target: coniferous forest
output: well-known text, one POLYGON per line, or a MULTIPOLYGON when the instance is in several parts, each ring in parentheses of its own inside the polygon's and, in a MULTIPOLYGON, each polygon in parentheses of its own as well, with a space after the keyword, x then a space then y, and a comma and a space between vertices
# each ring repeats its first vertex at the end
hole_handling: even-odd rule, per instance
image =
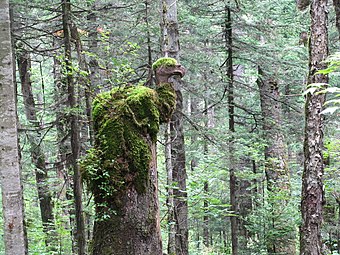
POLYGON ((11 255, 252 255, 340 255, 340 0, 208 0, 204 1, 190 0, 119 0, 0 0, 0 159, 1 201, 0 254, 11 255))

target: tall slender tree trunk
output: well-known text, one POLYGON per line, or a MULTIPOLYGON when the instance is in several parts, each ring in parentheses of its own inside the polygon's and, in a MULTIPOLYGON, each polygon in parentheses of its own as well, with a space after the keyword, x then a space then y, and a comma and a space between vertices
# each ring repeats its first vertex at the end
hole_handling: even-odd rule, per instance
POLYGON ((76 112, 77 104, 75 85, 73 79, 72 57, 71 52, 71 5, 70 0, 63 0, 62 4, 63 22, 64 37, 65 57, 65 82, 67 86, 68 92, 68 102, 70 109, 70 117, 71 139, 71 149, 72 153, 71 160, 71 165, 73 169, 73 192, 75 203, 76 231, 75 235, 77 242, 77 253, 80 255, 85 255, 85 230, 83 213, 82 204, 82 186, 80 173, 78 164, 77 160, 79 159, 80 148, 79 139, 78 113, 76 112))
POLYGON ((15 72, 11 34, 9 8, 9 4, 8 0, 0 0, 0 11, 1 15, 0 22, 0 109, 1 124, 0 141, 0 167, 4 228, 4 238, 6 255, 23 255, 27 254, 27 246, 24 223, 24 214, 23 195, 19 159, 17 123, 16 89, 14 75, 15 72))
POLYGON ((21 47, 18 51, 17 61, 20 76, 21 88, 24 101, 25 113, 27 119, 33 127, 37 129, 36 134, 28 133, 28 137, 33 164, 35 165, 35 173, 39 199, 41 216, 45 234, 46 234, 45 242, 47 246, 53 247, 53 242, 55 233, 53 225, 54 223, 52 199, 48 184, 48 175, 46 167, 46 161, 45 154, 41 146, 41 138, 39 134, 41 132, 38 130, 44 126, 37 117, 37 111, 32 89, 31 78, 30 74, 31 70, 31 60, 28 52, 21 47))
MULTIPOLYGON (((88 45, 88 51, 94 54, 90 56, 89 57, 88 67, 90 72, 89 76, 91 89, 89 90, 92 92, 98 92, 99 90, 98 86, 100 85, 102 81, 100 77, 101 76, 99 70, 99 64, 97 58, 99 57, 98 54, 98 39, 99 41, 98 34, 99 34, 97 30, 99 28, 97 14, 95 11, 97 7, 96 1, 90 6, 93 11, 87 17, 90 24, 91 24, 90 29, 88 45)), ((89 112, 92 109, 88 109, 89 112)))
MULTIPOLYGON (((67 88, 65 83, 63 82, 61 61, 54 57, 53 68, 53 76, 55 89, 54 90, 54 99, 57 103, 56 112, 56 119, 57 141, 57 161, 55 165, 56 173, 60 183, 58 186, 59 188, 57 196, 58 200, 73 200, 69 193, 71 185, 68 170, 70 166, 70 153, 71 149, 69 136, 69 132, 67 122, 67 117, 65 111, 67 107, 67 88)), ((73 236, 73 228, 69 226, 73 226, 74 218, 73 207, 69 205, 66 206, 68 207, 63 210, 63 216, 69 217, 69 222, 65 222, 61 228, 69 229, 72 242, 72 250, 74 251, 75 242, 73 236)), ((54 48, 58 48, 60 47, 55 40, 53 43, 54 48)), ((56 219, 61 215, 55 215, 56 219)), ((63 53, 58 52, 60 56, 63 53)))
MULTIPOLYGON (((225 22, 225 37, 226 47, 228 55, 227 64, 228 90, 228 103, 229 125, 229 131, 230 135, 229 144, 229 181, 230 199, 231 209, 233 213, 237 214, 238 210, 236 196, 237 186, 237 182, 235 170, 235 161, 234 150, 235 152, 234 144, 235 140, 234 135, 235 131, 234 106, 234 87, 233 64, 233 49, 232 24, 231 11, 229 5, 225 5, 225 13, 226 17, 225 22)), ((230 216, 231 226, 232 255, 238 255, 238 230, 239 226, 237 216, 230 216)))
POLYGON ((153 2, 150 0, 145 0, 144 5, 145 3, 145 17, 147 42, 147 48, 148 56, 147 54, 148 64, 148 74, 146 84, 148 86, 152 85, 152 80, 153 82, 152 75, 153 77, 152 64, 152 48, 151 41, 150 26, 149 22, 150 16, 150 4, 153 2))
MULTIPOLYGON (((205 247, 209 247, 210 245, 210 240, 209 221, 209 213, 208 209, 209 205, 208 199, 207 199, 209 191, 209 183, 206 179, 206 181, 204 181, 204 188, 203 186, 204 194, 205 198, 203 202, 203 243, 205 247)), ((206 98, 204 101, 204 105, 206 110, 205 112, 206 118, 205 126, 208 130, 209 122, 209 106, 206 98)), ((204 141, 204 146, 203 151, 204 155, 208 155, 209 151, 208 145, 208 141, 204 141)))
MULTIPOLYGON (((91 103, 92 105, 91 86, 89 76, 90 70, 86 60, 85 55, 83 51, 83 45, 76 25, 72 23, 71 27, 71 33, 74 40, 77 54, 78 64, 80 71, 78 74, 77 79, 79 85, 78 92, 78 99, 76 103, 79 107, 83 106, 85 109, 85 113, 86 118, 82 116, 83 121, 82 119, 81 123, 83 123, 80 129, 81 137, 80 144, 84 144, 89 141, 92 145, 94 140, 93 134, 92 115, 92 110, 91 103), (83 103, 85 97, 85 106, 83 103)), ((80 149, 80 154, 84 155, 87 149, 81 146, 80 149)))
MULTIPOLYGON (((305 113, 304 165, 304 169, 302 179, 302 195, 301 206, 302 220, 300 242, 300 255, 318 255, 322 254, 322 246, 321 229, 323 218, 323 205, 324 201, 323 186, 323 173, 324 169, 323 162, 323 116, 321 113, 325 99, 325 94, 312 94, 308 93, 306 96, 305 113)), ((328 77, 321 74, 315 74, 319 70, 324 69, 327 65, 323 62, 327 57, 328 53, 327 8, 327 0, 313 0, 311 6, 311 16, 309 69, 308 84, 319 83, 328 83, 328 77)))
MULTIPOLYGON (((259 66, 259 76, 257 83, 259 87, 263 125, 264 137, 267 144, 265 151, 265 170, 267 181, 267 187, 269 195, 268 201, 269 201, 272 211, 270 212, 273 218, 271 228, 275 231, 282 231, 285 221, 280 220, 284 215, 284 209, 288 204, 290 197, 290 177, 288 165, 288 155, 284 136, 282 132, 282 109, 280 99, 278 83, 273 79, 264 74, 264 73, 259 66)), ((273 239, 267 241, 267 249, 270 254, 289 254, 293 255, 296 253, 295 240, 295 231, 291 231, 280 234, 284 236, 277 237, 276 235, 273 239)), ((287 219, 290 216, 286 215, 287 219)))
MULTIPOLYGON (((185 160, 184 135, 183 126, 183 116, 182 112, 183 106, 183 97, 180 89, 182 84, 181 79, 174 79, 173 82, 177 97, 176 102, 176 109, 171 119, 170 124, 171 150, 172 179, 170 182, 176 184, 177 188, 173 189, 174 208, 172 210, 174 214, 173 217, 175 225, 176 234, 175 235, 176 255, 188 255, 188 211, 186 185, 187 173, 186 175, 185 160)), ((162 32, 162 48, 164 56, 175 58, 179 62, 179 36, 177 14, 177 3, 170 0, 161 0, 162 20, 161 24, 162 32)), ((174 242, 173 240, 169 240, 169 242, 174 242)))

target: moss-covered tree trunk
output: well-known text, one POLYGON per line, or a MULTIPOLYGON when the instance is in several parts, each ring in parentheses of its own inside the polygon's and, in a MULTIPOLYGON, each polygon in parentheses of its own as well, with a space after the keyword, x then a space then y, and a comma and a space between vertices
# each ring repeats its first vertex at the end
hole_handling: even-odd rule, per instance
POLYGON ((105 92, 97 96, 93 103, 93 114, 95 138, 95 144, 93 149, 89 151, 87 158, 81 163, 83 177, 93 194, 96 207, 96 215, 92 248, 92 255, 130 254, 157 255, 162 254, 159 214, 156 160, 156 151, 155 146, 160 123, 168 121, 174 111, 176 96, 172 83, 168 83, 168 77, 174 74, 184 75, 184 69, 175 65, 176 61, 170 58, 170 62, 162 62, 153 66, 157 73, 162 74, 157 77, 158 87, 154 90, 144 86, 130 86, 114 88, 109 92, 105 92))
MULTIPOLYGON (((93 247, 93 255, 128 254, 136 254, 154 255, 162 254, 162 248, 159 221, 159 208, 157 192, 157 178, 156 161, 155 144, 149 135, 142 138, 147 144, 151 153, 151 159, 149 163, 147 174, 147 180, 143 192, 139 192, 135 184, 131 184, 120 194, 115 199, 118 201, 112 201, 114 205, 112 213, 105 211, 108 209, 98 206, 96 215, 102 215, 95 221, 93 247)), ((95 201, 97 205, 103 202, 101 198, 96 197, 95 201)))

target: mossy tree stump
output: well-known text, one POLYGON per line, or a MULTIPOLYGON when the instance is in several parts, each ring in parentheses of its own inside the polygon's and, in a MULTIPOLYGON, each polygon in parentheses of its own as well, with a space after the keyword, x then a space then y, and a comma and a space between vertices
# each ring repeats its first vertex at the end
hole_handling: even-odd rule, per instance
POLYGON ((127 86, 115 88, 109 92, 105 92, 97 96, 93 103, 93 114, 95 137, 95 147, 89 151, 87 156, 81 163, 82 177, 93 194, 96 208, 96 218, 94 228, 94 236, 92 246, 92 255, 114 255, 132 254, 155 255, 162 254, 157 187, 156 153, 155 146, 160 124, 169 120, 175 108, 176 96, 172 83, 168 82, 168 78, 173 75, 183 76, 186 70, 177 64, 175 59, 162 58, 153 65, 156 74, 157 86, 155 90, 142 86, 127 86))

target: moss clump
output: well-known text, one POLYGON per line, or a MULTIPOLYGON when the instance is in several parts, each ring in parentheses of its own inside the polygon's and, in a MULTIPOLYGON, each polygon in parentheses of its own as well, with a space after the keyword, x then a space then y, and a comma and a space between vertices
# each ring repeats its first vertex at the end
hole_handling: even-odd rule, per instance
POLYGON ((176 98, 174 90, 170 84, 162 84, 155 90, 142 86, 127 86, 112 89, 110 92, 105 92, 97 96, 93 103, 93 116, 95 135, 95 147, 89 151, 85 159, 81 162, 81 166, 83 179, 87 182, 89 189, 93 192, 97 206, 101 203, 107 204, 108 201, 114 200, 115 208, 119 207, 119 194, 127 188, 133 185, 139 193, 144 192, 148 181, 150 163, 152 159, 151 146, 156 141, 160 123, 169 119, 175 106, 176 98))
POLYGON ((161 66, 170 67, 176 66, 177 64, 177 60, 173 58, 165 57, 164 58, 160 58, 155 62, 153 63, 152 68, 154 70, 155 70, 161 66))

